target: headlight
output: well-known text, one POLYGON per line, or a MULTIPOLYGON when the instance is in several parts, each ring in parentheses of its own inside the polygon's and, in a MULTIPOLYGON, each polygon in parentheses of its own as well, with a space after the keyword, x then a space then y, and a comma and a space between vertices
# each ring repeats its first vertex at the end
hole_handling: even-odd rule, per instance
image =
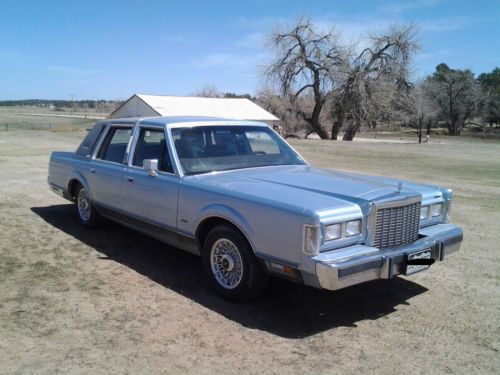
POLYGON ((430 206, 430 216, 433 217, 441 216, 443 211, 443 204, 441 203, 437 203, 439 204, 434 204, 430 206))
POLYGON ((319 252, 320 240, 320 231, 319 226, 314 226, 304 225, 304 237, 303 252, 307 254, 316 254, 319 252))
POLYGON ((341 237, 342 233, 341 231, 342 227, 341 223, 337 224, 335 224, 326 226, 324 240, 327 241, 338 239, 341 237))
POLYGON ((325 226, 323 240, 324 242, 341 239, 342 238, 355 236, 361 234, 362 230, 362 219, 356 219, 356 220, 328 225, 325 226))
POLYGON ((430 209, 429 206, 423 206, 421 207, 420 216, 420 220, 424 220, 428 218, 429 216, 430 209))
POLYGON ((437 217, 443 215, 443 203, 439 203, 430 205, 423 206, 421 207, 420 216, 420 220, 424 220, 437 217))
POLYGON ((355 221, 350 221, 346 223, 345 232, 345 236, 347 237, 357 235, 361 233, 361 220, 353 220, 355 221))

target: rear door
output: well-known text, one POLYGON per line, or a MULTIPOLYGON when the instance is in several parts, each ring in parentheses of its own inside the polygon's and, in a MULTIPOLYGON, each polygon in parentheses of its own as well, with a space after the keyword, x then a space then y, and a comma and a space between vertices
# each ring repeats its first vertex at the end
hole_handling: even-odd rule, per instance
POLYGON ((174 172, 171 153, 169 149, 165 130, 163 126, 141 125, 136 131, 136 135, 132 146, 128 164, 125 170, 122 206, 128 215, 167 229, 176 229, 177 206, 180 182, 180 177, 174 172), (150 176, 147 171, 142 168, 144 159, 158 159, 158 176, 150 176))
POLYGON ((125 158, 127 147, 131 137, 132 126, 110 125, 103 135, 97 148, 93 158, 90 163, 90 172, 87 177, 93 201, 99 205, 117 210, 121 210, 121 198, 123 186, 123 178, 125 170, 125 158))

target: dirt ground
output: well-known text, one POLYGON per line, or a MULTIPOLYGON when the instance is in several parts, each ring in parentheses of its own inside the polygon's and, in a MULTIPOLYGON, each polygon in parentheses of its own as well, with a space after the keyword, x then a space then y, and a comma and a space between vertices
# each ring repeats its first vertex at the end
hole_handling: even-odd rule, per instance
POLYGON ((455 191, 452 221, 464 227, 465 237, 462 249, 426 272, 389 281, 373 282, 335 292, 320 291, 273 279, 262 298, 251 303, 235 304, 222 300, 208 287, 198 258, 116 225, 108 224, 94 232, 79 228, 71 204, 53 194, 46 184, 47 166, 50 150, 73 150, 82 138, 83 132, 1 131, 0 136, 0 373, 16 374, 95 373, 194 373, 198 374, 275 373, 495 374, 500 366, 500 143, 454 140, 441 144, 348 143, 324 141, 293 141, 293 145, 314 165, 384 175, 432 183, 442 183, 455 191))

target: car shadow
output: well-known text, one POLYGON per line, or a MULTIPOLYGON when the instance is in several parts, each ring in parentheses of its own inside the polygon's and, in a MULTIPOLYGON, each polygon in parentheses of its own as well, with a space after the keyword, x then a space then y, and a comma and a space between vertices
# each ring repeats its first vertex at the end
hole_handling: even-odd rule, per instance
POLYGON ((98 229, 90 230, 81 227, 76 219, 71 203, 44 207, 32 207, 31 210, 49 224, 70 235, 101 253, 101 259, 119 262, 159 284, 174 291, 227 318, 249 328, 262 330, 286 338, 303 338, 340 326, 354 327, 358 321, 378 319, 395 311, 398 305, 407 304, 409 299, 427 291, 423 286, 401 278, 396 278, 390 281, 375 281, 332 292, 307 287, 272 277, 268 287, 259 299, 245 303, 232 303, 224 300, 214 293, 205 280, 199 257, 167 245, 134 231, 116 224, 108 222, 98 229))

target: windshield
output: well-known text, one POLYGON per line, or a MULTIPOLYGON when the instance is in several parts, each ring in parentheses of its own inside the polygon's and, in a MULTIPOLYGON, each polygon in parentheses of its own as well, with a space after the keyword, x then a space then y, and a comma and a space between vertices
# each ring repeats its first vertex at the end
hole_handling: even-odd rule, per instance
POLYGON ((302 165, 306 163, 293 149, 268 127, 239 125, 231 126, 214 126, 175 128, 171 130, 177 154, 183 170, 186 175, 245 168, 266 166, 287 165, 302 165))

